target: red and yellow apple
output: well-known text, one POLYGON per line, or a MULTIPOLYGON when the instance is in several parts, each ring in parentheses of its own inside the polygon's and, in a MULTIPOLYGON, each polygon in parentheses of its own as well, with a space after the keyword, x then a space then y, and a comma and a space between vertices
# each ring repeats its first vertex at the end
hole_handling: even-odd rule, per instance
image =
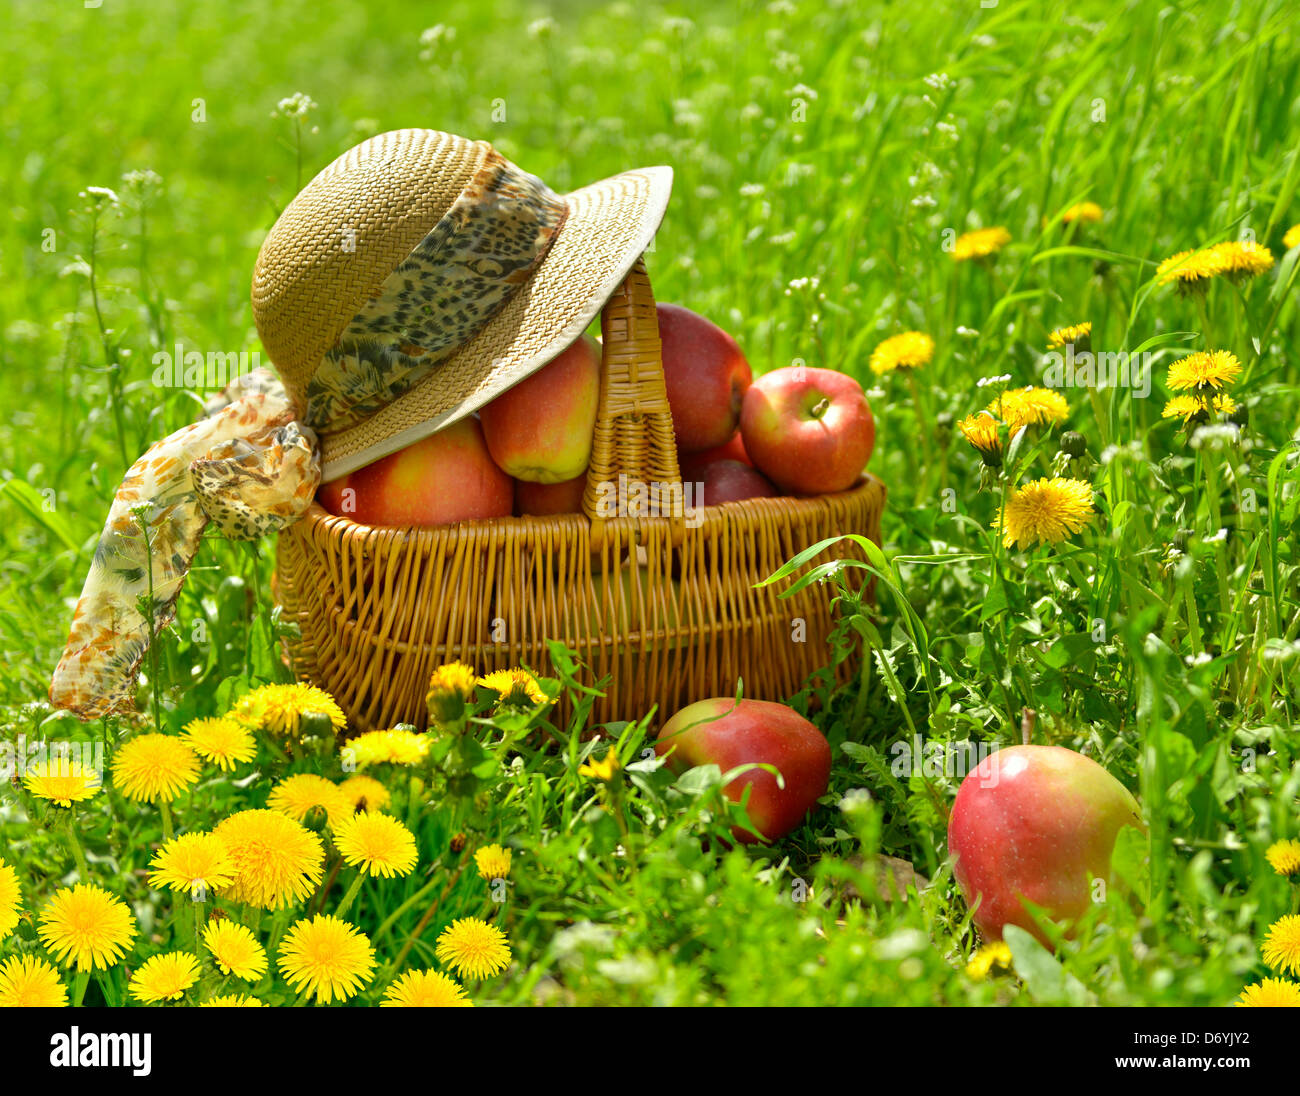
POLYGON ((701 451, 726 444, 736 432, 742 402, 752 380, 752 371, 739 347, 731 336, 707 319, 679 305, 659 303, 657 311, 664 375, 677 447, 683 453, 701 451))
POLYGON ((858 480, 874 449, 875 431, 874 419, 862 389, 856 380, 835 370, 795 366, 775 370, 755 380, 745 396, 741 416, 741 431, 746 451, 755 467, 778 487, 792 493, 813 495, 846 490, 858 480))
MULTIPOLYGON (((783 776, 784 788, 768 770, 754 769, 733 779, 723 791, 728 798, 739 803, 746 788, 750 789, 747 809, 750 820, 768 842, 794 831, 828 788, 832 754, 826 739, 812 723, 784 704, 730 697, 704 700, 683 708, 661 728, 655 746, 656 754, 666 757, 668 766, 677 773, 704 764, 717 764, 724 773, 751 762, 773 765, 783 776)), ((733 832, 739 841, 755 841, 754 835, 735 827, 733 832)))
POLYGON ((587 478, 585 471, 573 479, 555 483, 539 483, 520 480, 515 481, 515 513, 521 515, 547 516, 582 512, 582 504, 587 478))
POLYGON ((488 449, 501 470, 522 481, 552 484, 572 480, 587 470, 599 400, 601 349, 594 339, 584 335, 557 357, 483 407, 480 413, 488 449))
POLYGON ((1089 757, 1061 747, 1027 745, 1004 748, 988 756, 962 781, 950 816, 948 834, 949 851, 955 856, 954 875, 974 912, 974 922, 986 939, 1000 940, 1005 925, 1015 924, 1048 943, 1020 899, 1025 898, 1048 911, 1053 920, 1072 922, 1085 912, 1091 899, 1090 877, 1109 880, 1112 852, 1120 829, 1126 825, 1145 830, 1136 800, 1120 782, 1089 757))
POLYGON ((478 420, 471 416, 460 420, 426 438, 339 479, 320 485, 316 500, 328 511, 362 524, 381 526, 434 526, 469 520, 508 516, 512 511, 514 481, 492 461, 478 420))

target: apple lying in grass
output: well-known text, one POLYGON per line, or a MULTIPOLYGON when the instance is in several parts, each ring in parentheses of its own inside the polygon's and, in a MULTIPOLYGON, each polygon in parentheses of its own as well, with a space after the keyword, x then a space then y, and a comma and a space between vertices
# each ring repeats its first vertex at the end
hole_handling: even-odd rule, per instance
MULTIPOLYGON (((828 788, 832 752, 824 736, 812 723, 784 704, 730 697, 704 700, 683 708, 661 728, 655 746, 656 754, 667 757, 667 765, 676 773, 703 764, 717 764, 724 773, 739 766, 752 763, 772 764, 782 775, 785 787, 779 787, 776 777, 766 770, 753 769, 735 778, 725 789, 726 797, 739 802, 746 788, 751 788, 747 809, 750 819, 768 842, 794 831, 828 788)), ((754 835, 735 827, 734 834, 742 843, 755 841, 754 835)))
POLYGON ((434 526, 469 520, 508 516, 512 511, 514 481, 491 460, 478 419, 469 416, 393 454, 318 488, 317 501, 329 512, 369 526, 434 526))
POLYGON ((1092 759, 1063 747, 1028 745, 1004 748, 988 756, 962 781, 949 819, 948 845, 955 858, 954 874, 969 904, 976 906, 973 920, 987 940, 1001 939, 1004 926, 1013 923, 1049 943, 1021 901, 1022 897, 1047 910, 1054 920, 1070 921, 1085 913, 1091 898, 1090 877, 1109 879, 1111 856, 1119 830, 1127 824, 1145 831, 1136 800, 1122 784, 1092 759))
POLYGON ((762 474, 746 463, 730 459, 717 459, 707 462, 688 462, 682 473, 683 482, 693 484, 702 484, 702 488, 696 487, 691 499, 696 505, 711 506, 758 497, 773 497, 777 495, 776 489, 762 474))
POLYGON ((659 303, 657 311, 664 375, 677 446, 680 452, 695 452, 726 444, 737 430, 742 402, 752 380, 752 371, 735 340, 723 330, 705 318, 679 305, 659 303))
POLYGON ((544 516, 582 512, 582 502, 588 475, 584 472, 572 479, 556 483, 538 483, 521 480, 515 481, 515 513, 522 515, 544 516))
POLYGON ((522 481, 553 484, 575 479, 585 471, 589 462, 599 397, 601 349, 594 339, 584 335, 549 363, 481 408, 483 432, 493 459, 508 474, 522 481))
POLYGON ((759 378, 751 385, 743 401, 740 426, 746 451, 756 468, 781 489, 794 493, 811 495, 846 490, 858 480, 874 449, 875 423, 861 386, 853 378, 834 370, 798 366, 778 369, 759 378))

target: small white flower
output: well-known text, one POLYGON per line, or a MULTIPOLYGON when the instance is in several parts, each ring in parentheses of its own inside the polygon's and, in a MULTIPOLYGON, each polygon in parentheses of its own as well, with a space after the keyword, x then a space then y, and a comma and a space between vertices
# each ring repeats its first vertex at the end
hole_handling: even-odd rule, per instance
POLYGON ((1010 374, 979 378, 977 381, 977 387, 985 387, 990 385, 1006 383, 1010 382, 1011 378, 1010 374))
POLYGON ((942 72, 937 72, 926 76, 924 79, 925 84, 933 90, 941 91, 946 90, 952 87, 953 82, 947 74, 942 72))
POLYGON ((107 201, 111 204, 119 204, 119 198, 115 191, 108 187, 89 186, 84 193, 97 199, 103 199, 107 201))
POLYGON ((558 28, 556 21, 550 17, 545 17, 531 22, 527 28, 528 35, 535 39, 542 39, 550 37, 558 28))
POLYGON ((1202 651, 1194 655, 1185 656, 1184 661, 1190 667, 1200 667, 1213 661, 1213 657, 1207 652, 1202 651))
POLYGON ((291 96, 280 100, 277 105, 277 113, 293 118, 303 118, 318 105, 308 94, 297 92, 291 96))
POLYGON ((765 188, 763 184, 753 183, 742 184, 739 190, 740 195, 744 197, 757 197, 765 194, 765 188))

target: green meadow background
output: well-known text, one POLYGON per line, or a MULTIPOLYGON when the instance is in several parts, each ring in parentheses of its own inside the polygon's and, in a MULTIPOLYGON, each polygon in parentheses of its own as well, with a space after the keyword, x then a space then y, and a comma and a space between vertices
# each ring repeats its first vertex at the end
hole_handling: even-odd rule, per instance
MULTIPOLYGON (((581 859, 584 837, 571 826, 540 859, 550 882, 517 883, 516 972, 483 992, 504 1001, 1226 1004, 1263 973, 1256 946, 1270 919, 1295 910, 1295 888, 1269 870, 1262 849, 1297 832, 1297 474, 1296 263, 1280 238, 1300 218, 1296 17, 1288 3, 867 3, 647 3, 179 2, 2 0, 0 43, 0 733, 67 733, 43 700, 104 513, 124 469, 148 444, 196 416, 201 395, 150 384, 155 349, 258 350, 248 288, 258 246, 277 215, 312 174, 359 140, 391 128, 431 127, 483 139, 560 190, 643 164, 673 165, 675 193, 648 263, 657 296, 697 309, 734 333, 758 372, 799 361, 849 372, 867 386, 880 431, 871 467, 891 488, 884 538, 891 565, 863 674, 817 716, 836 749, 832 791, 811 823, 773 851, 673 849, 633 882, 585 873, 568 887, 562 857, 581 859), (1027 705, 1039 712, 1038 740, 1086 748, 1143 798, 1151 834, 1124 852, 1132 895, 1054 960, 1041 953, 1018 962, 1019 979, 973 982, 962 969, 976 942, 945 865, 944 820, 959 778, 945 774, 889 775, 889 746, 912 735, 1009 743, 1027 705), (1095 347, 1155 355, 1153 393, 1067 391, 1103 513, 1091 531, 1060 551, 994 558, 987 532, 996 504, 954 422, 988 403, 981 377, 1040 384, 1048 331, 1089 319, 1095 347), (1232 349, 1246 368, 1236 396, 1250 411, 1245 440, 1226 451, 1195 449, 1161 413, 1165 364, 1207 346, 1232 349), (1185 248, 1244 237, 1271 247, 1279 265, 1250 286, 1215 285, 1202 303, 1152 283, 1155 262, 1185 248), (935 885, 909 902, 841 903, 859 858, 879 850, 912 861, 935 885), (914 380, 871 377, 867 358, 881 338, 911 328, 934 335, 936 358, 914 380), (954 233, 997 224, 1013 237, 993 268, 953 264, 943 245, 954 233), (1069 238, 1052 218, 1085 198, 1103 207, 1103 221, 1069 238), (870 792, 868 818, 851 824, 840 803, 851 788, 870 792), (794 877, 817 880, 814 903, 787 900, 794 877), (297 92, 317 105, 299 120, 276 108, 297 92), (97 204, 88 187, 113 188, 120 201, 97 204), (908 560, 956 552, 950 566, 908 560), (1192 568, 1170 564, 1179 542, 1192 568)), ((164 701, 170 715, 214 714, 219 682, 242 666, 252 612, 232 588, 267 593, 272 547, 206 543, 163 648, 164 701)), ((60 853, 6 807, 0 833, 36 896, 54 885, 60 853)), ((104 830, 98 862, 129 879, 104 830)))

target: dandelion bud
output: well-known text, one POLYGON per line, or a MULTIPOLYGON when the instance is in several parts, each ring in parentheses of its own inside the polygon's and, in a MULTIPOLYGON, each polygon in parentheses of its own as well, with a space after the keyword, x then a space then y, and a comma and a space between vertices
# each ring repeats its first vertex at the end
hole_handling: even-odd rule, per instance
POLYGON ((1087 452, 1087 442, 1083 435, 1075 431, 1067 431, 1061 435, 1060 444, 1061 451, 1071 458, 1079 458, 1087 452))
POLYGON ((313 832, 321 832, 327 824, 328 816, 324 806, 314 805, 307 810, 302 819, 302 826, 313 832))

